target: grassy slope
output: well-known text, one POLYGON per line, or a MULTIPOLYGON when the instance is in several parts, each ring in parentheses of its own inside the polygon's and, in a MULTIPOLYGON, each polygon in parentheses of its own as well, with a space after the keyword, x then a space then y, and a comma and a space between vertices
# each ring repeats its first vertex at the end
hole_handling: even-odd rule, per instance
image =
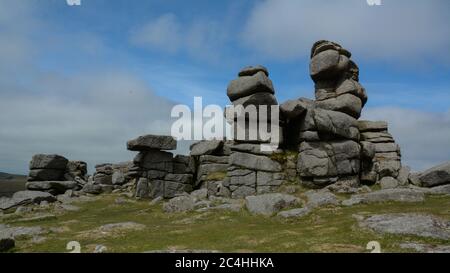
POLYGON ((65 247, 67 242, 75 240, 81 243, 83 252, 91 252, 97 243, 107 246, 109 252, 139 252, 166 249, 201 249, 218 250, 226 252, 364 252, 367 242, 375 240, 381 242, 382 252, 399 252, 406 251, 398 248, 398 243, 411 241, 435 244, 450 244, 446 241, 405 236, 381 235, 359 228, 353 214, 367 215, 380 213, 403 212, 424 212, 450 219, 450 197, 438 196, 430 196, 425 203, 385 203, 350 207, 322 208, 301 219, 287 221, 274 217, 270 218, 250 215, 247 211, 235 212, 225 212, 166 214, 162 213, 160 205, 150 206, 146 201, 132 202, 119 205, 114 202, 116 196, 110 195, 93 202, 78 204, 82 209, 77 212, 71 212, 46 221, 17 223, 13 224, 23 226, 59 227, 62 231, 48 233, 46 242, 31 245, 26 239, 18 241, 15 251, 20 252, 66 252, 65 247), (144 230, 119 233, 105 237, 93 230, 104 224, 121 222, 132 221, 147 225, 144 230))
POLYGON ((2 172, 0 172, 0 196, 10 196, 15 192, 20 191, 25 189, 25 185, 27 178, 27 176, 23 175, 10 174, 2 172))

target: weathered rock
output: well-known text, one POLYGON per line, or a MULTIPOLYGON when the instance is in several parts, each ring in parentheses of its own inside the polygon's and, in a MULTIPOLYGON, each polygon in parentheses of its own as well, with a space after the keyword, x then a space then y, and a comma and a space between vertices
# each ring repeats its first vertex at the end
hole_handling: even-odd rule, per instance
POLYGON ((255 214, 259 214, 269 216, 274 214, 278 212, 283 209, 294 206, 299 204, 300 202, 298 198, 290 195, 278 193, 274 193, 270 194, 267 194, 255 196, 248 196, 245 198, 246 202, 246 206, 250 213, 255 214))
POLYGON ((335 91, 336 95, 339 96, 347 93, 352 94, 360 98, 362 102, 363 107, 366 103, 368 99, 367 95, 363 87, 356 81, 352 79, 345 79, 344 81, 340 82, 335 91))
POLYGON ((91 194, 98 194, 102 193, 102 188, 99 184, 87 183, 82 189, 83 192, 91 194))
POLYGON ((127 149, 133 151, 138 151, 161 150, 175 150, 177 146, 177 142, 172 136, 150 135, 143 135, 145 136, 140 136, 135 139, 131 140, 127 142, 127 149))
POLYGON ((205 155, 201 155, 199 159, 200 164, 228 164, 229 158, 229 156, 223 156, 205 155))
POLYGON ((10 238, 15 239, 19 237, 32 237, 40 235, 46 233, 46 231, 42 228, 38 226, 32 227, 18 227, 14 226, 14 227, 8 225, 0 224, 0 238, 10 238))
POLYGON ((400 186, 407 186, 409 182, 408 180, 411 170, 411 168, 407 166, 402 166, 402 167, 399 172, 399 174, 396 178, 400 186))
POLYGON ((233 165, 249 169, 256 170, 272 172, 281 172, 282 168, 281 164, 265 156, 256 155, 245 153, 237 152, 231 154, 229 161, 231 165, 233 165))
POLYGON ((29 181, 58 181, 62 179, 63 179, 64 171, 63 169, 33 169, 29 171, 28 180, 29 181))
POLYGON ((346 139, 359 140, 359 131, 357 127, 357 120, 349 115, 339 112, 320 109, 315 109, 313 116, 315 123, 319 132, 319 137, 326 140, 327 139, 345 138, 346 139))
POLYGON ((246 172, 241 175, 233 175, 233 173, 231 171, 228 175, 230 178, 230 185, 235 186, 248 186, 254 188, 255 188, 256 182, 256 174, 257 173, 245 170, 244 171, 246 172))
POLYGON ((381 161, 376 161, 374 164, 374 168, 375 170, 378 174, 379 178, 382 178, 388 176, 397 177, 399 172, 401 168, 401 162, 398 160, 379 160, 381 161))
POLYGON ((312 79, 316 82, 320 80, 324 80, 331 79, 335 77, 341 73, 348 67, 349 61, 348 57, 339 54, 339 52, 333 49, 329 49, 318 53, 311 58, 310 67, 310 74, 312 79))
POLYGON ((119 170, 115 170, 113 174, 111 180, 112 184, 115 185, 123 185, 126 181, 125 176, 123 172, 119 170))
POLYGON ((433 245, 414 243, 403 243, 398 246, 403 249, 412 249, 420 253, 450 253, 450 246, 448 245, 433 245))
POLYGON ((273 84, 263 71, 261 71, 251 76, 243 76, 231 81, 227 89, 227 94, 230 100, 233 101, 243 97, 248 96, 255 93, 262 92, 268 92, 274 94, 273 84))
POLYGON ((357 119, 360 117, 362 109, 362 104, 361 100, 357 97, 351 94, 344 94, 334 98, 332 98, 320 101, 316 101, 316 107, 319 108, 345 113, 357 119))
POLYGON ((361 133, 364 132, 387 132, 388 128, 388 126, 387 122, 383 121, 375 121, 359 120, 358 123, 358 127, 361 133))
POLYGON ((336 141, 334 142, 303 142, 300 146, 300 151, 298 159, 297 168, 298 173, 303 177, 330 177, 340 175, 350 175, 359 173, 360 163, 359 159, 360 155, 360 146, 355 141, 336 141))
POLYGON ((432 187, 440 185, 449 184, 450 184, 450 162, 447 162, 427 170, 423 172, 419 175, 419 180, 421 181, 421 185, 425 187, 432 187))
POLYGON ((389 176, 385 177, 383 177, 380 181, 381 190, 382 189, 390 189, 397 188, 399 186, 399 182, 394 178, 389 176))
POLYGON ((170 181, 165 181, 164 184, 164 197, 167 198, 172 198, 180 194, 193 192, 192 191, 193 189, 193 186, 191 184, 187 184, 170 181))
POLYGON ((123 222, 119 223, 114 223, 103 225, 98 228, 98 231, 107 233, 116 232, 126 231, 135 230, 141 230, 146 228, 146 226, 145 225, 134 222, 123 222))
POLYGON ((108 174, 99 173, 95 173, 94 177, 93 179, 95 184, 102 185, 111 185, 112 183, 112 174, 108 174))
POLYGON ((285 181, 285 177, 284 173, 278 173, 266 172, 258 171, 256 181, 257 187, 266 186, 279 186, 285 181))
POLYGON ((153 150, 147 151, 138 153, 134 159, 134 163, 140 167, 149 170, 155 170, 164 171, 169 173, 173 173, 173 154, 168 152, 153 150))
POLYGON ((232 102, 234 106, 242 105, 244 108, 250 105, 254 105, 257 107, 258 113, 261 108, 258 106, 264 105, 268 106, 266 110, 267 110, 267 117, 270 117, 270 113, 271 109, 270 106, 274 105, 278 105, 278 103, 275 97, 272 93, 266 92, 260 92, 253 94, 237 99, 232 102))
POLYGON ((50 169, 65 170, 67 165, 68 161, 65 157, 59 155, 51 154, 53 155, 39 154, 35 154, 37 155, 33 155, 32 159, 29 165, 30 170, 39 169, 50 169))
POLYGON ((306 110, 311 108, 313 105, 313 101, 310 100, 305 98, 301 98, 299 99, 293 100, 289 100, 280 105, 280 111, 282 116, 289 119, 295 119, 299 118, 302 114, 304 114, 306 110))
POLYGON ((365 132, 361 133, 361 139, 367 141, 369 141, 373 143, 391 143, 395 142, 391 134, 386 132, 365 132))
POLYGON ((180 155, 176 155, 173 159, 173 169, 174 173, 180 174, 187 173, 194 174, 196 170, 196 164, 194 158, 190 156, 180 155))
POLYGON ((232 191, 231 196, 231 197, 236 199, 241 198, 242 198, 256 194, 256 190, 254 187, 244 186, 232 186, 229 188, 238 187, 232 191))
POLYGON ((136 188, 136 192, 135 196, 138 198, 148 198, 149 196, 149 182, 147 178, 140 178, 137 183, 136 188))
POLYGON ((198 200, 203 200, 207 199, 208 195, 208 190, 205 188, 197 190, 196 190, 190 193, 190 196, 194 198, 195 200, 200 201, 198 200))
POLYGON ((29 190, 36 191, 51 191, 60 194, 64 193, 68 190, 72 189, 78 189, 79 187, 77 182, 73 181, 39 181, 35 182, 27 182, 25 187, 29 190))
POLYGON ((374 158, 375 154, 375 147, 373 143, 365 141, 362 141, 360 142, 361 146, 361 153, 362 157, 366 159, 370 159, 374 158))
POLYGON ((390 201, 405 202, 422 202, 425 200, 425 196, 423 192, 416 191, 411 189, 406 189, 398 188, 396 189, 387 189, 371 192, 369 193, 353 195, 351 198, 343 201, 342 204, 346 206, 350 206, 358 204, 366 204, 378 202, 386 202, 390 201))
POLYGON ((202 141, 195 143, 191 145, 190 150, 191 150, 190 155, 193 156, 210 155, 216 153, 222 149, 224 142, 220 140, 208 140, 206 141, 202 141))
POLYGON ((450 239, 450 222, 446 220, 429 215, 409 213, 404 213, 400 214, 386 214, 374 215, 360 222, 360 226, 368 228, 380 233, 384 233, 406 235, 413 235, 421 237, 440 239, 446 240, 450 239))
POLYGON ((313 208, 331 205, 335 206, 340 204, 338 203, 340 203, 336 196, 328 190, 322 190, 316 191, 312 190, 305 193, 307 197, 308 200, 306 206, 309 208, 313 208))
POLYGON ((311 213, 311 209, 307 207, 303 207, 305 208, 299 208, 283 211, 280 212, 276 215, 283 218, 299 218, 307 215, 311 213))
POLYGON ((188 211, 194 210, 195 205, 195 201, 193 197, 189 196, 179 196, 169 200, 169 201, 163 204, 163 211, 167 213, 185 212, 188 211))
POLYGON ((265 76, 269 76, 269 73, 267 68, 261 65, 257 65, 253 66, 248 66, 243 68, 238 74, 239 77, 248 76, 252 76, 261 71, 262 72, 263 72, 267 75, 265 76))

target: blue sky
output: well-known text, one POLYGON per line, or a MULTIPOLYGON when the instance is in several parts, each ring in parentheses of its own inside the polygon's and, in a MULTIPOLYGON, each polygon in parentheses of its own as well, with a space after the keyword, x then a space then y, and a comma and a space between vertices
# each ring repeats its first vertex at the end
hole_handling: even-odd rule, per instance
MULTIPOLYGON (((313 85, 308 73, 309 49, 317 39, 335 40, 351 51, 361 70, 361 82, 367 90, 370 99, 363 112, 363 118, 389 120, 391 131, 401 145, 404 162, 419 170, 450 159, 450 22, 450 2, 443 0, 383 0, 381 6, 368 6, 365 0, 328 1, 324 0, 209 1, 153 0, 144 1, 108 0, 81 0, 82 6, 68 6, 65 0, 0 0, 0 127, 0 171, 25 173, 32 153, 59 153, 75 160, 86 160, 91 167, 97 163, 127 161, 134 156, 124 148, 126 140, 143 133, 170 133, 170 110, 173 104, 192 104, 194 96, 202 96, 205 103, 227 105, 226 89, 228 82, 234 78, 241 67, 254 64, 262 64, 269 68, 279 102, 298 97, 314 97, 313 85)), ((179 152, 186 152, 186 146, 181 145, 179 152)))

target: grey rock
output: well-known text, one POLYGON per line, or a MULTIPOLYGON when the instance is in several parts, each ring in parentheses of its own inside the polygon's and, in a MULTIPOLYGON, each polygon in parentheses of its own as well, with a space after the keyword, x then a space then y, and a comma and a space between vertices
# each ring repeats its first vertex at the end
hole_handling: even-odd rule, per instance
MULTIPOLYGON (((244 108, 250 105, 254 105, 258 107, 262 105, 264 105, 269 106, 267 109, 268 117, 270 117, 270 105, 271 106, 274 105, 278 105, 278 103, 275 97, 272 93, 266 92, 260 92, 253 94, 237 99, 232 102, 234 106, 242 105, 244 108)), ((258 111, 261 108, 257 108, 258 111)))
POLYGON ((399 172, 401 168, 401 162, 398 160, 381 160, 374 163, 374 168, 375 170, 378 174, 380 178, 387 176, 397 177, 399 172))
POLYGON ((102 193, 102 187, 100 185, 91 183, 87 183, 82 189, 82 193, 83 192, 91 194, 98 194, 102 193))
POLYGON ((200 164, 228 164, 229 158, 229 156, 223 156, 205 155, 201 155, 199 159, 200 164))
POLYGON ((296 119, 306 112, 306 110, 311 108, 313 105, 313 101, 310 100, 305 98, 301 98, 299 99, 293 100, 289 100, 280 105, 280 111, 283 116, 289 119, 296 119))
POLYGON ((422 185, 422 183, 420 179, 419 178, 420 174, 418 173, 410 173, 409 177, 408 178, 409 183, 416 186, 421 187, 422 185))
POLYGON ((162 202, 164 199, 162 196, 159 196, 151 200, 150 204, 151 206, 156 205, 162 202))
POLYGON ((170 181, 165 181, 164 184, 164 198, 172 198, 176 196, 184 193, 188 193, 192 192, 193 188, 192 184, 187 184, 170 181))
POLYGON ((335 141, 333 142, 303 142, 300 146, 300 151, 297 164, 297 172, 303 177, 330 177, 340 175, 350 175, 359 173, 360 163, 359 159, 360 155, 360 148, 359 144, 353 141, 335 141))
POLYGON ((68 161, 66 168, 66 173, 71 177, 74 179, 74 178, 79 177, 83 179, 85 179, 85 178, 87 174, 87 163, 83 161, 68 161))
POLYGON ((268 92, 274 94, 273 85, 271 81, 264 72, 261 71, 251 76, 243 76, 236 79, 230 82, 227 89, 227 94, 230 100, 233 101, 243 97, 248 96, 255 93, 262 92, 268 92))
POLYGON ((190 153, 191 156, 195 156, 208 155, 213 154, 218 152, 222 149, 224 142, 220 140, 209 140, 205 141, 201 141, 193 144, 190 148, 191 152, 190 153))
POLYGON ((281 172, 282 168, 281 164, 265 156, 249 154, 247 153, 235 152, 230 155, 230 164, 233 165, 249 169, 256 170, 272 172, 281 172))
POLYGON ((25 187, 29 190, 34 191, 49 191, 51 190, 56 193, 60 194, 64 193, 68 190, 71 190, 78 189, 78 183, 74 181, 39 181, 35 182, 27 182, 25 187))
POLYGON ((258 171, 257 174, 256 183, 258 187, 263 186, 280 186, 285 180, 285 175, 282 173, 275 173, 258 171))
POLYGON ((30 170, 39 169, 50 169, 65 170, 67 165, 68 161, 65 157, 59 155, 53 154, 49 155, 43 154, 35 154, 37 155, 33 155, 32 159, 29 165, 30 170))
POLYGON ((94 179, 94 184, 103 185, 111 185, 112 183, 112 174, 95 173, 94 176, 93 181, 94 179))
POLYGON ((149 196, 149 182, 147 178, 140 178, 137 183, 136 187, 136 191, 135 196, 138 198, 148 198, 149 196))
POLYGON ((42 228, 38 226, 32 227, 13 227, 8 225, 0 224, 0 238, 12 238, 14 239, 20 237, 32 237, 44 234, 46 231, 42 228))
POLYGON ((127 142, 127 149, 133 151, 146 151, 155 149, 156 150, 175 150, 177 146, 176 140, 171 136, 149 135, 143 135, 145 136, 140 136, 135 139, 131 140, 127 142))
POLYGON ((397 188, 399 186, 399 182, 394 178, 389 176, 382 178, 379 183, 380 183, 381 189, 390 189, 397 188))
POLYGON ((58 169, 33 169, 29 171, 28 180, 29 181, 58 181, 62 179, 64 174, 64 170, 58 169))
POLYGON ((425 196, 423 192, 418 191, 410 189, 396 188, 398 189, 386 189, 363 194, 358 194, 354 195, 349 199, 343 201, 342 204, 345 206, 350 206, 358 204, 366 204, 380 202, 387 202, 391 201, 402 202, 422 202, 425 200, 425 196))
POLYGON ((316 191, 312 190, 305 193, 305 196, 306 194, 308 200, 306 206, 309 208, 315 208, 319 207, 332 205, 333 206, 339 205, 340 203, 337 197, 332 193, 328 190, 322 190, 316 191))
POLYGON ((107 247, 103 245, 96 245, 95 250, 94 248, 94 253, 103 253, 107 252, 107 247))
POLYGON ((194 200, 204 200, 208 198, 208 190, 207 188, 203 188, 203 189, 196 190, 190 193, 190 196, 194 198, 194 200))
POLYGON ((341 82, 338 85, 335 91, 337 95, 337 96, 348 93, 356 96, 360 98, 363 106, 365 105, 368 99, 367 95, 363 87, 356 81, 352 79, 346 79, 341 82))
POLYGON ((448 185, 443 185, 430 188, 429 189, 429 193, 432 194, 441 194, 450 195, 450 184, 446 184, 448 185))
POLYGON ((246 76, 252 76, 261 71, 262 72, 263 72, 267 75, 265 76, 269 76, 269 73, 267 68, 261 65, 257 65, 253 66, 249 66, 242 68, 238 75, 239 77, 246 76))
POLYGON ((402 167, 399 172, 399 175, 397 176, 397 180, 400 186, 407 186, 409 183, 408 179, 411 171, 411 168, 407 166, 402 166, 402 167))
POLYGON ((332 98, 320 101, 316 101, 316 107, 319 108, 345 113, 357 119, 361 116, 362 104, 361 100, 357 97, 351 94, 344 94, 334 98, 332 98))
POLYGON ((361 133, 361 139, 367 141, 369 141, 373 143, 391 143, 395 142, 391 134, 386 132, 365 132, 361 133))
POLYGON ((320 134, 326 134, 330 139, 341 138, 356 140, 359 140, 359 131, 357 127, 357 120, 349 115, 339 112, 320 109, 315 109, 313 116, 315 123, 320 134))
POLYGON ((311 213, 311 209, 307 207, 303 207, 305 208, 299 208, 283 211, 280 212, 276 215, 283 218, 300 218, 305 216, 311 213))
POLYGON ((195 199, 190 196, 179 196, 169 200, 169 201, 163 204, 163 211, 167 213, 173 213, 190 211, 194 210, 195 206, 195 201, 193 200, 195 199))
POLYGON ((194 158, 190 156, 181 155, 177 155, 173 158, 174 168, 174 173, 195 173, 196 169, 196 165, 195 160, 194 158))
POLYGON ((320 141, 320 138, 318 132, 314 131, 303 131, 299 133, 299 137, 298 138, 300 142, 304 141, 311 142, 320 141))
POLYGON ((166 181, 171 181, 179 183, 188 184, 192 184, 193 182, 193 175, 191 174, 167 174, 164 179, 166 181))
POLYGON ((118 170, 115 170, 113 174, 111 180, 112 178, 112 184, 115 185, 122 185, 126 182, 124 173, 122 171, 118 170))
POLYGON ((206 183, 206 187, 208 191, 208 196, 210 197, 215 196, 220 197, 224 197, 228 198, 231 197, 231 193, 228 187, 225 186, 223 181, 207 181, 206 183))
POLYGON ((247 186, 252 187, 254 188, 256 184, 256 173, 254 172, 250 172, 246 174, 241 176, 231 176, 230 179, 230 185, 239 186, 247 186))
POLYGON ((359 120, 358 123, 358 125, 360 132, 387 132, 388 129, 388 125, 386 121, 375 121, 359 120))
POLYGON ((254 187, 244 186, 240 186, 231 192, 231 197, 236 199, 239 198, 243 198, 247 196, 253 195, 257 192, 256 191, 254 187))
POLYGON ((401 213, 397 214, 384 214, 374 215, 360 222, 360 226, 371 229, 377 232, 384 233, 406 235, 413 235, 421 237, 440 239, 446 240, 450 239, 450 222, 446 220, 429 215, 410 213, 401 213))
POLYGON ((361 153, 362 157, 367 158, 365 159, 370 159, 374 158, 375 154, 375 147, 373 143, 365 141, 362 141, 360 142, 361 146, 361 153))
POLYGON ((116 232, 132 230, 141 230, 146 228, 146 226, 142 224, 134 222, 121 222, 119 223, 113 223, 100 226, 98 229, 101 232, 105 232, 109 233, 112 232, 116 232))
POLYGON ((378 153, 384 153, 395 152, 399 152, 400 150, 400 148, 398 144, 392 143, 376 143, 374 144, 375 148, 375 152, 378 153))
POLYGON ((421 182, 421 185, 425 187, 432 187, 440 185, 449 184, 450 184, 450 162, 446 162, 423 172, 419 175, 419 178, 421 182))
POLYGON ((348 66, 348 57, 339 54, 339 52, 333 49, 329 49, 318 53, 311 58, 310 67, 310 74, 313 80, 316 82, 319 80, 324 80, 329 79, 335 77, 340 73, 344 71, 348 66))
POLYGON ((134 159, 134 163, 140 167, 149 170, 155 170, 164 171, 169 173, 173 173, 173 154, 169 152, 160 151, 154 150, 150 150, 152 151, 147 151, 138 153, 134 159))
POLYGON ((246 202, 246 206, 250 213, 254 214, 258 214, 268 216, 270 216, 278 212, 283 209, 291 207, 299 204, 300 202, 298 198, 290 195, 278 193, 270 193, 272 194, 267 194, 255 196, 248 196, 245 198, 246 202))

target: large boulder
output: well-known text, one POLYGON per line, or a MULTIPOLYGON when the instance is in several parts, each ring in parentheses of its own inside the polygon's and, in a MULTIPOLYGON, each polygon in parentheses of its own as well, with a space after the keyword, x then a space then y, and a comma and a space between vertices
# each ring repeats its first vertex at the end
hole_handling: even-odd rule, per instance
POLYGON ((64 174, 65 170, 63 169, 33 169, 29 171, 28 180, 29 181, 58 181, 63 179, 64 174))
POLYGON ((261 65, 256 65, 254 66, 248 66, 243 68, 238 74, 239 77, 248 76, 252 76, 259 72, 263 72, 267 75, 265 76, 269 76, 269 73, 267 68, 261 65))
POLYGON ((68 190, 75 190, 79 188, 79 186, 77 182, 73 181, 38 181, 34 182, 27 182, 25 187, 29 190, 36 191, 49 191, 56 194, 62 194, 66 192, 68 190))
POLYGON ((227 89, 227 94, 230 100, 233 101, 243 97, 251 95, 255 93, 262 92, 266 92, 274 94, 274 90, 273 85, 271 81, 263 71, 260 71, 255 74, 251 76, 243 76, 231 81, 227 89))
POLYGON ((425 187, 432 187, 446 184, 450 184, 450 162, 447 162, 427 170, 423 172, 419 175, 419 180, 421 181, 421 185, 425 187))
POLYGON ((195 206, 195 198, 187 195, 185 196, 179 196, 171 199, 167 202, 163 204, 163 211, 167 213, 170 213, 185 212, 193 210, 195 206))
POLYGON ((335 139, 339 138, 350 139, 358 141, 359 139, 359 131, 357 127, 357 120, 354 118, 344 113, 339 112, 320 109, 315 109, 313 116, 317 129, 319 133, 323 139, 335 139))
POLYGON ((329 49, 318 53, 315 53, 316 55, 312 57, 310 64, 310 74, 312 79, 316 82, 320 80, 326 80, 334 78, 347 69, 349 64, 349 58, 346 56, 340 54, 339 51, 333 49, 329 49))
POLYGON ((232 166, 233 165, 248 169, 263 171, 272 172, 279 172, 283 169, 280 163, 266 156, 249 154, 247 153, 235 152, 230 155, 229 162, 232 166))
POLYGON ((33 155, 32 159, 29 165, 30 170, 39 169, 50 169, 65 170, 67 165, 68 161, 65 157, 59 155, 53 154, 49 155, 43 154, 35 154, 37 155, 33 155))
POLYGON ((246 202, 246 206, 250 213, 254 214, 258 214, 268 216, 270 216, 278 212, 283 209, 291 207, 299 204, 300 200, 296 197, 290 195, 278 193, 273 193, 269 194, 265 194, 256 196, 248 196, 245 198, 246 202))
POLYGON ((360 226, 371 229, 377 232, 401 235, 410 235, 422 237, 446 240, 450 239, 450 221, 429 215, 410 213, 400 213, 398 214, 387 214, 373 215, 359 222, 360 226))
POLYGON ((133 151, 146 151, 155 149, 156 150, 175 150, 177 146, 177 142, 172 136, 150 135, 143 135, 145 136, 140 136, 135 139, 131 140, 127 142, 127 149, 133 151))
POLYGON ((423 202, 425 199, 425 194, 419 191, 411 189, 406 189, 398 188, 396 189, 385 189, 368 193, 362 194, 358 194, 354 195, 349 199, 343 201, 342 204, 346 206, 350 206, 358 204, 366 204, 380 202, 387 202, 391 201, 402 202, 423 202))
POLYGON ((77 177, 79 177, 83 179, 86 177, 87 173, 87 163, 83 161, 68 161, 66 168, 66 174, 70 176, 69 177, 73 179, 77 177))
POLYGON ((209 155, 214 154, 218 152, 222 149, 224 142, 220 140, 205 140, 207 141, 202 141, 195 143, 190 146, 190 151, 191 149, 190 155, 192 156, 209 155))
POLYGON ((375 121, 359 120, 358 123, 358 127, 361 133, 362 132, 387 132, 388 128, 388 125, 386 121, 375 121))
POLYGON ((296 119, 298 118, 308 110, 306 109, 311 109, 313 106, 314 102, 308 99, 304 98, 299 98, 301 99, 289 100, 280 105, 280 111, 282 116, 289 119, 296 119))
POLYGON ((145 169, 150 170, 155 170, 164 171, 169 173, 173 173, 173 154, 168 152, 161 151, 155 150, 148 151, 144 151, 137 154, 134 159, 134 163, 138 166, 145 169))
POLYGON ((360 169, 360 145, 353 141, 346 141, 320 142, 304 142, 300 145, 299 154, 297 165, 297 170, 301 177, 326 177, 358 174, 360 169))
POLYGON ((20 191, 15 193, 11 198, 4 197, 0 197, 0 210, 6 210, 20 206, 34 203, 38 204, 43 201, 52 202, 56 201, 56 197, 51 194, 46 192, 36 191, 20 191))
POLYGON ((345 113, 357 119, 360 117, 362 109, 362 102, 359 98, 354 95, 349 93, 344 94, 334 98, 331 98, 315 102, 318 109, 319 108, 345 113))

